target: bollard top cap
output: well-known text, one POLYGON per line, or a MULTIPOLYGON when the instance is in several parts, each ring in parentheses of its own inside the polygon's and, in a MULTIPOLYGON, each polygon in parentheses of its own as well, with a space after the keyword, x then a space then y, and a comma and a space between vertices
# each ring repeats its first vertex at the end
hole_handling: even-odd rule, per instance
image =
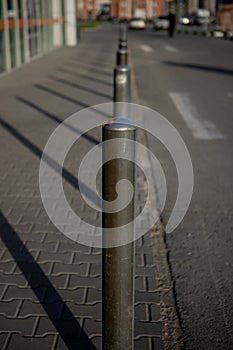
POLYGON ((118 117, 116 118, 110 119, 107 124, 104 125, 105 130, 106 129, 118 131, 125 131, 136 130, 137 128, 137 126, 135 122, 127 118, 118 117))
POLYGON ((128 44, 127 40, 124 40, 120 39, 119 44, 119 48, 127 48, 128 44))
POLYGON ((127 65, 119 65, 115 67, 115 71, 123 73, 130 71, 130 67, 127 65))
POLYGON ((117 52, 123 54, 128 54, 127 46, 125 47, 119 47, 117 52))

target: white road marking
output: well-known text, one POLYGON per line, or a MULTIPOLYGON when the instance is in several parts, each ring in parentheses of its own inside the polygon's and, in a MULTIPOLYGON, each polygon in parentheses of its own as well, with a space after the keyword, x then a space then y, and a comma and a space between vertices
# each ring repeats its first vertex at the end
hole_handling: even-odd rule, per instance
POLYGON ((195 138, 205 140, 220 139, 224 139, 225 137, 216 127, 213 123, 206 120, 201 120, 198 116, 198 112, 196 108, 192 103, 191 99, 187 93, 179 93, 171 92, 169 94, 179 112, 195 138))
POLYGON ((164 49, 170 52, 173 52, 174 53, 179 51, 174 47, 170 45, 164 45, 164 49))
POLYGON ((151 47, 147 45, 140 45, 140 49, 143 50, 143 51, 148 53, 153 52, 153 51, 152 47, 151 47))

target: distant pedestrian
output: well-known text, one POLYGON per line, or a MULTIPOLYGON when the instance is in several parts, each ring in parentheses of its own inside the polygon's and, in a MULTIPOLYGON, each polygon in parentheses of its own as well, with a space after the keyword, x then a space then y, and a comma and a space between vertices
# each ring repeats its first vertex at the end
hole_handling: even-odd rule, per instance
POLYGON ((171 36, 172 38, 174 33, 176 22, 176 17, 174 11, 170 11, 169 16, 168 14, 169 24, 168 30, 170 38, 171 36))

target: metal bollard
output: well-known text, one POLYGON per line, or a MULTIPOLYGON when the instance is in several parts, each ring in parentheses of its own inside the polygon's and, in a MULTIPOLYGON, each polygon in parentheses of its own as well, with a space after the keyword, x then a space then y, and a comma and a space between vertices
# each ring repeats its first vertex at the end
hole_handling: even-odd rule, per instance
POLYGON ((119 49, 123 49, 127 50, 128 48, 128 43, 129 42, 125 41, 120 40, 119 43, 119 49))
MULTIPOLYGON (((129 350, 133 350, 134 318, 134 242, 118 247, 102 249, 102 280, 103 302, 102 307, 103 329, 103 350, 120 350, 124 349, 129 350)), ((110 201, 116 200, 116 185, 120 179, 128 179, 133 185, 135 189, 135 168, 134 163, 120 158, 114 157, 114 159, 108 162, 103 165, 102 180, 102 189, 103 199, 110 201)), ((135 140, 136 127, 130 120, 122 118, 115 118, 112 123, 103 126, 103 141, 113 139, 121 138, 114 149, 110 150, 108 146, 103 146, 103 161, 105 158, 105 152, 112 152, 113 156, 118 154, 119 150, 123 150, 133 158, 135 153, 134 144, 126 146, 125 142, 121 139, 126 139, 135 140)), ((127 207, 120 211, 112 213, 102 213, 102 223, 104 236, 108 238, 108 227, 118 227, 120 234, 125 234, 134 235, 133 224, 127 230, 131 232, 122 231, 121 226, 133 221, 134 217, 134 198, 127 207)))
POLYGON ((127 50, 127 29, 126 24, 125 24, 121 26, 120 29, 119 45, 119 49, 123 49, 127 50))
POLYGON ((127 27, 126 23, 125 23, 121 25, 120 28, 120 38, 119 36, 120 41, 127 41, 127 27))
MULTIPOLYGON (((117 66, 114 70, 114 99, 113 97, 114 102, 130 102, 131 100, 131 89, 130 85, 131 73, 130 67, 126 65, 120 65, 122 66, 117 66)), ((114 106, 114 117, 128 117, 128 105, 126 104, 115 103, 114 106)))
POLYGON ((128 63, 128 53, 127 49, 123 48, 119 48, 117 51, 116 56, 116 63, 117 67, 119 65, 127 65, 128 63))

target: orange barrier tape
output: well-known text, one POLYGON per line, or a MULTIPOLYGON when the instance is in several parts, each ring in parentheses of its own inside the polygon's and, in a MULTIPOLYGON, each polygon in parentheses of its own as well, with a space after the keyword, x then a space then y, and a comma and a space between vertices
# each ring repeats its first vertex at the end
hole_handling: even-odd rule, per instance
POLYGON ((8 27, 9 29, 13 29, 17 27, 22 28, 25 26, 29 27, 36 26, 42 26, 51 25, 57 23, 62 23, 64 22, 64 18, 40 18, 38 19, 32 18, 30 19, 1 19, 0 22, 0 30, 4 30, 8 27))

